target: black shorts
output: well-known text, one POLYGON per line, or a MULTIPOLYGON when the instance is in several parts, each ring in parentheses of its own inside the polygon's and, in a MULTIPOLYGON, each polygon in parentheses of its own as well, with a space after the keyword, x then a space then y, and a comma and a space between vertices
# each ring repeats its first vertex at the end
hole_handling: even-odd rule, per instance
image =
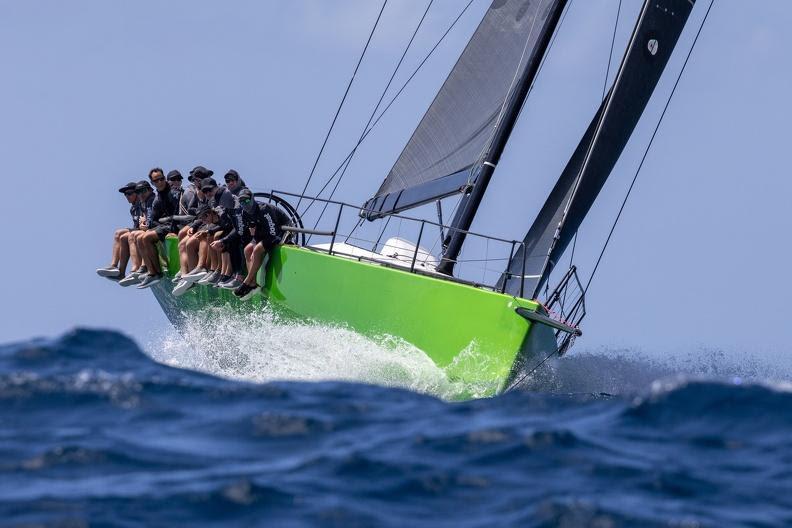
POLYGON ((154 228, 154 229, 160 241, 164 242, 167 235, 174 232, 170 226, 161 225, 154 228))
POLYGON ((253 237, 253 242, 258 243, 263 243, 264 247, 271 248, 281 243, 282 236, 273 236, 269 233, 267 233, 262 236, 258 236, 258 232, 257 235, 253 237))

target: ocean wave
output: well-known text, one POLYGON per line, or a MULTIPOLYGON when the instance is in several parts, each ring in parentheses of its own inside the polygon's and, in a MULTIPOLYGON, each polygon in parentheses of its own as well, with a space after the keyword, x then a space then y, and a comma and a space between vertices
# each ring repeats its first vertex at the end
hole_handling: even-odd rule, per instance
MULTIPOLYGON (((787 383, 708 373, 671 374, 639 358, 610 358, 607 353, 570 355, 554 364, 548 391, 517 390, 492 398, 453 403, 403 388, 334 381, 270 381, 268 372, 231 379, 237 368, 221 359, 204 358, 206 371, 222 370, 224 377, 174 367, 152 360, 123 335, 82 329, 56 340, 39 340, 0 347, 0 518, 13 524, 206 525, 224 524, 429 526, 554 525, 657 526, 785 525, 792 517, 792 503, 785 492, 792 473, 790 391, 787 383)), ((367 341, 349 341, 341 331, 327 339, 327 330, 312 329, 311 337, 338 346, 371 346, 367 341)), ((249 357, 247 364, 263 366, 294 349, 265 358, 249 357)), ((297 329, 294 338, 287 344, 301 347, 297 329)))

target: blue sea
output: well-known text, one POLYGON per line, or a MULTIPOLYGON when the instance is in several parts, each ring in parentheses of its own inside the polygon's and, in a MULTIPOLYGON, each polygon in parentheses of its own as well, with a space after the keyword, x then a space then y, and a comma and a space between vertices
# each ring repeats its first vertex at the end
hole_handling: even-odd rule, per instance
POLYGON ((792 526, 792 392, 769 372, 715 352, 695 351, 696 365, 657 363, 630 351, 574 351, 528 379, 521 388, 498 397, 453 402, 456 388, 405 353, 368 366, 384 383, 362 375, 368 357, 353 340, 318 329, 311 349, 300 330, 266 329, 231 344, 229 335, 204 336, 212 351, 195 352, 196 344, 167 333, 140 344, 117 332, 76 329, 56 339, 39 339, 0 346, 0 526, 266 526, 599 527, 792 526), (277 351, 268 333, 282 331, 277 351), (219 351, 220 343, 230 344, 234 354, 219 351), (346 381, 315 381, 329 375, 346 381))

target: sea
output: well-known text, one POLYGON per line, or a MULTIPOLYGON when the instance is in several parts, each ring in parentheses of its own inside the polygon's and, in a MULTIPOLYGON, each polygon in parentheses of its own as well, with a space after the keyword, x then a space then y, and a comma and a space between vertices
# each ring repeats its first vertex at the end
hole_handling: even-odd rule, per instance
POLYGON ((766 361, 757 355, 701 350, 660 359, 634 350, 581 349, 545 363, 515 389, 495 397, 476 397, 476 387, 460 387, 418 352, 401 343, 365 339, 345 329, 283 323, 262 315, 256 322, 229 318, 225 325, 192 320, 181 334, 169 328, 137 342, 116 331, 78 328, 58 337, 0 345, 0 526, 82 526, 469 527, 769 527, 792 526, 792 397, 788 364, 766 361))

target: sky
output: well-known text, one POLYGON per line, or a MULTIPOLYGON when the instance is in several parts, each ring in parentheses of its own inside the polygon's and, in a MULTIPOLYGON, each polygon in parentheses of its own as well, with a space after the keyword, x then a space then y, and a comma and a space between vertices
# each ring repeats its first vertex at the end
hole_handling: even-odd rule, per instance
MULTIPOLYGON (((143 179, 153 165, 183 172, 200 163, 220 174, 235 167, 253 190, 301 191, 381 4, 375 0, 194 1, 0 0, 0 159, 7 188, 0 215, 4 222, 0 342, 56 335, 77 325, 119 329, 141 341, 168 324, 150 292, 121 288, 95 275, 95 268, 108 264, 113 230, 129 223, 128 206, 116 189, 127 181, 143 179)), ((785 33, 792 24, 792 5, 786 0, 716 0, 590 290, 580 348, 602 348, 763 350, 776 355, 792 352, 789 264, 789 124, 792 119, 792 66, 785 33)), ((510 140, 473 230, 520 240, 590 120, 602 95, 618 0, 574 0, 510 140)), ((476 1, 357 152, 336 196, 357 205, 373 196, 490 3, 476 1)), ((354 145, 428 0, 390 0, 317 170, 316 181, 323 182, 354 145)), ((584 277, 588 277, 709 3, 699 0, 662 80, 628 146, 580 232, 575 260, 584 277)), ((463 7, 462 0, 435 0, 396 81, 400 85, 463 7)), ((640 8, 639 0, 623 0, 612 58, 618 63, 640 8)))

